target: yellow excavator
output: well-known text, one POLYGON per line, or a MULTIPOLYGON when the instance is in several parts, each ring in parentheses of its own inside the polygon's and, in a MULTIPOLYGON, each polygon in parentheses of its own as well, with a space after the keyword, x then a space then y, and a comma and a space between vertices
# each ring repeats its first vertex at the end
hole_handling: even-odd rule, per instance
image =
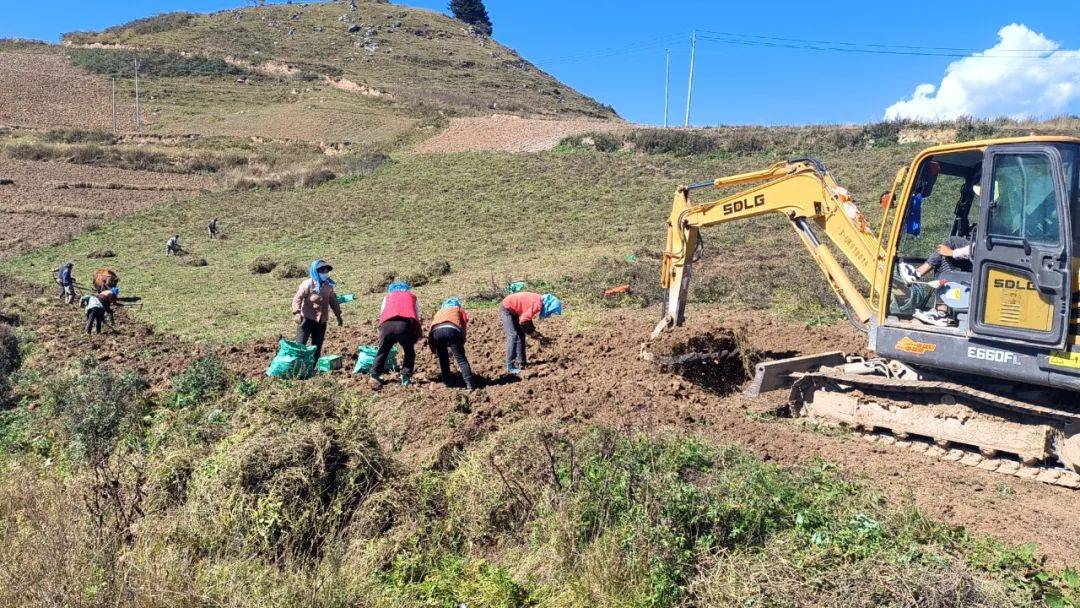
POLYGON ((924 150, 898 172, 890 191, 881 196, 881 224, 874 230, 825 165, 812 158, 793 159, 758 171, 678 187, 668 221, 661 283, 667 291, 662 317, 652 337, 684 321, 690 276, 702 250, 702 228, 772 214, 785 217, 832 288, 853 324, 868 335, 870 358, 835 352, 760 363, 748 392, 754 395, 789 387, 792 413, 825 422, 850 426, 874 440, 905 445, 950 461, 1080 489, 1080 216, 1080 137, 1023 137, 941 145, 924 150), (720 189, 726 193, 716 200, 695 201, 695 194, 720 189))

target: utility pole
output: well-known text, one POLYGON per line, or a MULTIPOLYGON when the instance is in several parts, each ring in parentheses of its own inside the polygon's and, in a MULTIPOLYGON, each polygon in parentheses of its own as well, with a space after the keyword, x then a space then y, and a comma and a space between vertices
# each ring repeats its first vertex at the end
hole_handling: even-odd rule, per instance
POLYGON ((665 53, 666 57, 665 64, 664 106, 663 127, 666 129, 669 125, 669 96, 670 86, 670 50, 666 48, 665 53))
POLYGON ((686 104, 686 111, 684 124, 685 128, 689 126, 694 74, 696 47, 696 31, 691 34, 691 51, 688 90, 686 104))
POLYGON ((136 130, 137 132, 141 130, 141 103, 140 98, 139 75, 139 61, 136 57, 134 61, 135 69, 135 80, 136 124, 136 130))
POLYGON ((115 77, 111 77, 111 88, 112 92, 111 96, 112 108, 112 129, 115 134, 118 130, 117 119, 116 96, 116 82, 115 77))

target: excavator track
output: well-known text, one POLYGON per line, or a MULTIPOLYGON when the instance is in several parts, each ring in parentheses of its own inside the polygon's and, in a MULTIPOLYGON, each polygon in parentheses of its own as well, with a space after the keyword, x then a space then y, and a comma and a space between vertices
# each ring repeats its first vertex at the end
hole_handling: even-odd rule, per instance
POLYGON ((851 427, 868 441, 908 448, 939 459, 1022 478, 1080 490, 1080 412, 1049 407, 942 380, 908 380, 877 375, 844 373, 841 368, 823 368, 817 372, 797 374, 791 392, 793 414, 830 424, 841 424, 851 427))

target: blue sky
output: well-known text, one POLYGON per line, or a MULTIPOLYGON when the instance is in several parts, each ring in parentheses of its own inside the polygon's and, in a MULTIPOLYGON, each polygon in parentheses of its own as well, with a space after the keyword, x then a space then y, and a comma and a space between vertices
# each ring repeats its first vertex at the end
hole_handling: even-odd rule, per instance
MULTIPOLYGON (((555 0, 487 0, 495 28, 495 38, 577 89, 615 107, 623 117, 639 122, 660 123, 663 111, 664 45, 671 49, 671 121, 680 125, 684 114, 691 29, 777 37, 879 44, 984 49, 995 46, 999 29, 1015 21, 1069 49, 1080 49, 1080 2, 1069 0, 958 2, 898 4, 820 0, 813 3, 785 1, 738 3, 697 0, 654 2, 555 0)), ((940 85, 947 68, 957 57, 849 53, 701 41, 698 46, 692 124, 794 124, 828 122, 864 122, 880 120, 889 106, 911 97, 919 84, 940 85)), ((8 0, 0 26, 0 36, 57 40, 62 31, 99 29, 138 17, 174 10, 211 11, 243 4, 238 0, 55 0, 47 4, 8 0)), ((959 84, 981 82, 983 89, 965 88, 967 112, 1011 113, 1010 99, 1047 83, 1024 81, 1044 71, 1040 62, 999 69, 1011 59, 982 59, 959 84), (1011 84, 1010 96, 999 103, 978 104, 1011 84)), ((1056 91, 1079 89, 1080 55, 1061 55, 1056 62, 1056 91)), ((1059 112, 1080 114, 1079 92, 1052 106, 1059 112)), ((401 4, 444 11, 448 0, 407 0, 401 4)), ((1033 94, 1028 109, 1044 99, 1033 94)), ((933 51, 961 55, 965 52, 933 51)))

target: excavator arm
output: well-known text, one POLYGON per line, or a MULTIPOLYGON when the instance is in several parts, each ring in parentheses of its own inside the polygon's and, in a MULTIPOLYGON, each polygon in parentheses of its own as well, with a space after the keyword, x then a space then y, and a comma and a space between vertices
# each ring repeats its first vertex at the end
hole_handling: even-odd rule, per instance
POLYGON ((868 323, 873 313, 872 305, 855 284, 828 247, 818 239, 815 228, 825 235, 869 284, 875 284, 884 256, 878 240, 844 188, 838 185, 826 167, 816 159, 797 159, 775 164, 767 169, 679 187, 676 192, 667 226, 666 248, 663 257, 662 285, 668 291, 663 318, 653 332, 654 338, 670 325, 682 325, 691 271, 701 248, 700 228, 776 213, 785 216, 853 319, 862 324, 868 323), (726 188, 750 184, 746 190, 710 202, 692 203, 691 194, 697 190, 726 188))

